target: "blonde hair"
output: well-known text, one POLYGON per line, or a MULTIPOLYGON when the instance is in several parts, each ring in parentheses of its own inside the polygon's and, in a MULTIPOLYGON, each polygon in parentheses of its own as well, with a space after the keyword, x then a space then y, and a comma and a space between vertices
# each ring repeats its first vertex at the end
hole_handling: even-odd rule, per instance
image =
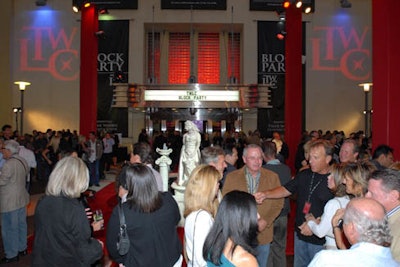
POLYGON ((333 178, 336 188, 333 190, 335 194, 335 196, 340 197, 347 195, 346 191, 346 187, 343 183, 343 176, 344 168, 344 164, 342 164, 336 163, 338 164, 333 164, 331 167, 331 174, 333 178))
POLYGON ((69 156, 62 159, 58 162, 50 175, 47 187, 46 188, 46 195, 57 196, 65 196, 71 198, 78 198, 82 192, 83 192, 88 188, 89 178, 89 174, 88 169, 86 165, 81 159, 76 157, 69 156))
POLYGON ((365 196, 366 193, 368 189, 368 179, 371 173, 376 170, 375 166, 368 161, 363 161, 352 163, 348 163, 344 165, 343 170, 343 177, 347 177, 353 180, 353 187, 356 188, 358 187, 361 191, 356 195, 354 196, 358 197, 365 196))
POLYGON ((191 212, 202 209, 212 214, 213 218, 215 216, 218 206, 218 201, 216 197, 216 185, 219 180, 221 175, 213 166, 207 165, 200 165, 192 171, 190 176, 186 187, 184 199, 184 217, 187 217, 191 212))
POLYGON ((56 152, 57 152, 59 148, 60 140, 61 142, 61 137, 59 136, 53 136, 50 140, 47 146, 47 147, 52 146, 55 153, 56 152))

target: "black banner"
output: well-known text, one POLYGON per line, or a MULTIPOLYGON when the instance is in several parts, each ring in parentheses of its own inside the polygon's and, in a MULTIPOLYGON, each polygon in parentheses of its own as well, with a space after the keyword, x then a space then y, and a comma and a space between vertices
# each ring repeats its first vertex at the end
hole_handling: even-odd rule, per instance
MULTIPOLYGON (((250 10, 257 11, 276 11, 282 9, 283 9, 283 4, 285 0, 250 0, 250 10)), ((313 12, 315 8, 315 0, 304 0, 302 1, 303 5, 303 8, 307 6, 311 6, 313 12)))
MULTIPOLYGON (((98 8, 117 9, 138 9, 138 0, 92 0, 89 2, 95 4, 98 8)), ((74 6, 82 7, 82 5, 87 1, 83 0, 72 0, 74 6)))
POLYGON ((274 106, 270 109, 258 109, 258 120, 257 124, 261 134, 264 137, 268 137, 272 136, 272 132, 277 131, 283 133, 284 131, 284 110, 285 88, 285 41, 277 38, 276 34, 281 31, 282 25, 275 21, 258 21, 258 83, 270 85, 271 95, 271 105, 274 106))
POLYGON ((105 132, 107 131, 112 132, 122 133, 122 136, 128 136, 128 108, 112 108, 114 86, 112 84, 118 75, 123 78, 118 82, 128 82, 129 42, 129 20, 114 20, 110 21, 99 21, 99 31, 98 36, 99 40, 98 55, 98 99, 97 120, 98 131, 105 132))
POLYGON ((226 0, 161 0, 161 9, 179 9, 210 10, 226 10, 227 5, 226 4, 226 0))

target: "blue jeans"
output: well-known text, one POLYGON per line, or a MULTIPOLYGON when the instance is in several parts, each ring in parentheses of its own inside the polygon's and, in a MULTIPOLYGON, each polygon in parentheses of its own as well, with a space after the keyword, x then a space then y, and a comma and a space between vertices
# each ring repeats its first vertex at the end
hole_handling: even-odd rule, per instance
POLYGON ((96 184, 94 185, 99 184, 99 169, 100 163, 99 165, 99 160, 95 160, 93 163, 89 162, 88 165, 89 170, 90 180, 89 184, 91 185, 96 184))
POLYGON ((27 247, 27 231, 26 212, 26 208, 24 207, 13 211, 1 213, 1 231, 3 243, 5 254, 7 258, 12 258, 17 256, 19 251, 24 251, 27 247))
POLYGON ((293 234, 295 235, 294 240, 294 267, 307 267, 313 258, 315 254, 316 254, 323 249, 323 245, 318 245, 303 241, 299 239, 296 232, 293 234))
POLYGON ((257 257, 256 257, 259 267, 266 267, 267 265, 268 258, 270 249, 270 244, 265 244, 263 245, 258 245, 257 248, 257 257))

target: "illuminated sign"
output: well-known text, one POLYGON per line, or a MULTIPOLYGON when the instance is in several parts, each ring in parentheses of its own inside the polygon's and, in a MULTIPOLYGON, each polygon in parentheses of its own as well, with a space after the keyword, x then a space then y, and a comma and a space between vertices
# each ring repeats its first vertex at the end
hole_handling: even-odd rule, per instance
POLYGON ((204 90, 200 91, 190 90, 146 90, 144 98, 145 101, 239 101, 239 91, 215 90, 204 90))

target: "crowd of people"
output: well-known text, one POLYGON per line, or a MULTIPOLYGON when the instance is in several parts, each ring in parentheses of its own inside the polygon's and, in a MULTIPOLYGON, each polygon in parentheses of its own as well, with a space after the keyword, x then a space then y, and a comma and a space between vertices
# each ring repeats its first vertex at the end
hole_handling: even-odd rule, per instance
MULTIPOLYGON (((226 134, 202 135, 188 123, 185 127, 189 135, 184 136, 175 132, 168 136, 160 134, 152 138, 142 131, 117 179, 119 203, 114 209, 108 224, 104 226, 104 220, 96 221, 90 220, 93 215, 86 209, 81 200, 82 193, 90 186, 96 186, 107 168, 115 164, 113 150, 118 143, 109 132, 100 138, 94 131, 90 133, 87 141, 75 132, 63 131, 16 136, 6 124, 1 131, 3 139, 0 162, 0 208, 5 256, 0 263, 12 262, 27 253, 25 207, 28 201, 27 178, 30 172, 35 178, 48 181, 44 198, 39 201, 35 214, 35 235, 32 266, 90 266, 101 258, 104 246, 113 261, 120 266, 181 266, 184 260, 188 266, 286 266, 286 247, 288 216, 290 212, 289 197, 295 196, 294 266, 378 266, 381 262, 388 266, 400 266, 400 169, 393 156, 393 149, 387 145, 379 145, 372 152, 370 139, 364 137, 361 132, 352 134, 348 139, 339 131, 328 132, 312 131, 304 135, 296 151, 291 151, 280 134, 275 131, 269 139, 262 138, 257 130, 249 134, 230 132, 226 134), (154 150, 165 144, 169 147, 179 146, 180 153, 171 157, 178 169, 184 168, 180 156, 187 145, 196 157, 194 164, 184 178, 184 235, 182 243, 176 230, 181 218, 178 205, 170 191, 163 192, 164 185, 160 175, 154 167, 154 150), (121 210, 125 217, 125 228, 130 241, 128 253, 121 255, 117 245, 121 231, 121 210), (37 172, 31 172, 34 168, 21 153, 20 145, 32 151, 37 161, 37 172), (92 232, 106 227, 106 243, 93 238, 92 232), (290 152, 296 156, 294 177, 286 161, 290 152), (49 169, 40 169, 39 158, 49 165, 49 169)), ((190 157, 183 164, 192 164, 190 157)))

